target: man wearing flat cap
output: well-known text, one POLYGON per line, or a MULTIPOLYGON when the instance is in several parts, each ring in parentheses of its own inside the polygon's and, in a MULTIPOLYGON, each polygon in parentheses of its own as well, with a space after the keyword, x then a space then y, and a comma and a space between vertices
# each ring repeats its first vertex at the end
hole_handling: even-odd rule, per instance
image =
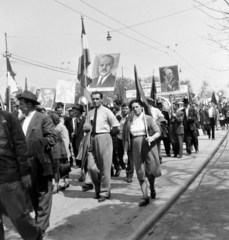
POLYGON ((24 91, 18 99, 19 101, 19 106, 24 116, 20 121, 26 140, 29 151, 29 157, 32 158, 31 165, 32 187, 29 192, 33 205, 35 212, 35 220, 37 224, 42 230, 45 236, 45 232, 49 225, 49 220, 51 211, 52 201, 52 157, 52 152, 51 147, 55 145, 57 138, 54 128, 54 124, 49 116, 42 114, 36 111, 36 105, 41 104, 37 100, 36 96, 32 92, 28 91, 24 91))

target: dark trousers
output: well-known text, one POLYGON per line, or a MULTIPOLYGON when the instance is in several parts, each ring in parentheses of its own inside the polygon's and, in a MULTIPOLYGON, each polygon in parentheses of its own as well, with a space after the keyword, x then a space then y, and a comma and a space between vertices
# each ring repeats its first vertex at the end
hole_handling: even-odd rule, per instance
POLYGON ((174 143, 174 149, 173 147, 174 151, 174 155, 179 155, 181 158, 183 155, 183 144, 184 134, 176 134, 175 140, 174 143))
POLYGON ((195 150, 198 151, 199 150, 198 147, 198 143, 197 130, 191 130, 190 133, 191 138, 191 142, 194 146, 195 150))
POLYGON ((22 186, 20 180, 15 182, 2 184, 0 186, 0 240, 4 240, 4 230, 2 220, 2 214, 6 215, 10 218, 16 229, 23 239, 28 240, 42 240, 42 233, 40 228, 36 224, 34 220, 30 215, 26 205, 25 190, 22 186))
MULTIPOLYGON (((212 139, 216 138, 215 137, 215 119, 214 118, 210 118, 210 124, 212 136, 212 139)), ((210 134, 209 133, 209 135, 210 135, 210 134)))
MULTIPOLYGON (((125 162, 124 164, 123 159, 124 152, 123 143, 121 139, 117 138, 117 149, 119 161, 119 163, 124 170, 125 166, 125 162)), ((133 178, 134 169, 134 165, 132 159, 130 158, 130 154, 128 151, 128 161, 126 169, 126 177, 129 178, 133 178)))
POLYGON ((42 230, 46 230, 49 226, 49 221, 51 212, 52 202, 52 176, 44 176, 38 175, 36 177, 32 187, 29 191, 30 196, 34 209, 36 215, 35 218, 37 224, 42 230))
POLYGON ((185 129, 184 139, 186 144, 186 152, 189 154, 191 154, 191 135, 190 130, 187 130, 185 129))
POLYGON ((167 138, 164 138, 162 139, 164 144, 165 150, 167 155, 170 155, 170 149, 171 151, 170 146, 171 141, 170 143, 170 141, 169 134, 167 134, 167 138))

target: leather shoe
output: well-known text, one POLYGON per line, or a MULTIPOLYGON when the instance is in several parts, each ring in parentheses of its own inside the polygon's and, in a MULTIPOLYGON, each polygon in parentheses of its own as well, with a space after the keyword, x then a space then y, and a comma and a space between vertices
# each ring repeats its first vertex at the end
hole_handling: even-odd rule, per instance
POLYGON ((176 158, 177 156, 177 154, 173 154, 175 155, 172 157, 176 158))
POLYGON ((65 183, 64 186, 60 187, 60 191, 61 189, 62 191, 68 188, 70 185, 69 183, 65 183))
POLYGON ((115 177, 119 177, 121 172, 120 168, 119 170, 116 170, 115 175, 115 177))
POLYGON ((149 198, 145 199, 142 199, 139 203, 139 207, 141 207, 145 206, 149 204, 149 198))
POLYGON ((132 182, 132 178, 127 178, 126 181, 127 183, 131 183, 132 182))
POLYGON ((98 198, 98 202, 102 202, 106 200, 107 198, 103 196, 101 196, 98 198))
POLYGON ((156 191, 155 190, 151 192, 151 198, 154 199, 156 198, 156 191))
POLYGON ((94 197, 94 199, 99 199, 100 198, 100 194, 98 193, 96 193, 94 197))
POLYGON ((82 191, 86 192, 87 191, 92 190, 94 188, 92 184, 86 184, 82 186, 82 191))

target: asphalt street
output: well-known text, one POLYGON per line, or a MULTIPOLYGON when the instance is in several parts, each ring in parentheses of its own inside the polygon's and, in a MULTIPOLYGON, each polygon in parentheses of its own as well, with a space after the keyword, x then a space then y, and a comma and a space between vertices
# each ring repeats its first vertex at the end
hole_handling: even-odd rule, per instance
MULTIPOLYGON (((216 140, 210 140, 204 136, 199 138, 199 153, 194 153, 181 159, 178 158, 166 157, 164 152, 163 163, 161 166, 163 176, 156 179, 156 187, 157 195, 156 199, 151 201, 147 207, 139 208, 138 203, 142 197, 139 185, 135 173, 132 184, 125 183, 125 173, 123 170, 120 177, 112 177, 111 194, 111 199, 101 203, 94 199, 94 191, 82 192, 81 186, 84 185, 76 180, 80 175, 80 169, 74 169, 71 173, 70 188, 53 196, 53 204, 51 218, 51 223, 45 239, 50 240, 69 240, 73 239, 82 240, 112 240, 125 239, 144 223, 149 215, 151 215, 170 198, 173 193, 193 174, 209 155, 226 133, 226 130, 216 131, 216 140)), ((228 190, 228 167, 227 158, 229 149, 229 145, 226 140, 210 163, 208 168, 203 171, 189 189, 169 211, 156 226, 154 226, 147 237, 149 239, 205 239, 229 239, 223 237, 229 234, 228 199, 229 195, 228 190), (217 237, 220 231, 222 228, 222 238, 217 237)), ((16 240, 20 238, 13 228, 9 220, 4 218, 5 225, 6 239, 16 240)))

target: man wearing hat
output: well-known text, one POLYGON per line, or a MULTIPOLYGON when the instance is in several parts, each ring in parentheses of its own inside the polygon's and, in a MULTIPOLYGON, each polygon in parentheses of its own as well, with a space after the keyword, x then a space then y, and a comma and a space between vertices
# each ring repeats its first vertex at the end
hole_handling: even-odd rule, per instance
MULTIPOLYGON (((85 116, 83 116, 84 108, 81 104, 76 104, 73 108, 72 106, 73 112, 73 116, 72 121, 73 127, 72 140, 72 144, 75 157, 77 157, 80 144, 80 143, 84 136, 83 126, 85 122, 85 116)), ((81 161, 76 160, 76 166, 77 164, 80 168, 81 166, 81 161)))
POLYGON ((32 187, 29 191, 35 212, 35 220, 37 224, 42 230, 44 235, 46 230, 49 225, 49 220, 51 211, 52 201, 52 165, 51 161, 52 157, 52 152, 51 147, 55 145, 57 138, 54 128, 54 125, 50 117, 44 114, 42 114, 36 111, 36 105, 41 104, 37 100, 36 96, 32 92, 28 91, 24 91, 20 97, 18 98, 19 102, 19 106, 24 116, 21 120, 22 127, 26 140, 29 151, 29 157, 34 159, 31 162, 32 187))
POLYGON ((184 119, 183 123, 184 125, 184 129, 185 135, 184 135, 186 142, 187 155, 190 155, 191 153, 191 145, 193 144, 197 154, 198 150, 198 141, 197 134, 196 130, 197 130, 195 123, 195 121, 197 118, 197 114, 195 109, 191 107, 190 107, 188 98, 186 96, 183 100, 184 107, 181 111, 185 112, 184 113, 184 119))

